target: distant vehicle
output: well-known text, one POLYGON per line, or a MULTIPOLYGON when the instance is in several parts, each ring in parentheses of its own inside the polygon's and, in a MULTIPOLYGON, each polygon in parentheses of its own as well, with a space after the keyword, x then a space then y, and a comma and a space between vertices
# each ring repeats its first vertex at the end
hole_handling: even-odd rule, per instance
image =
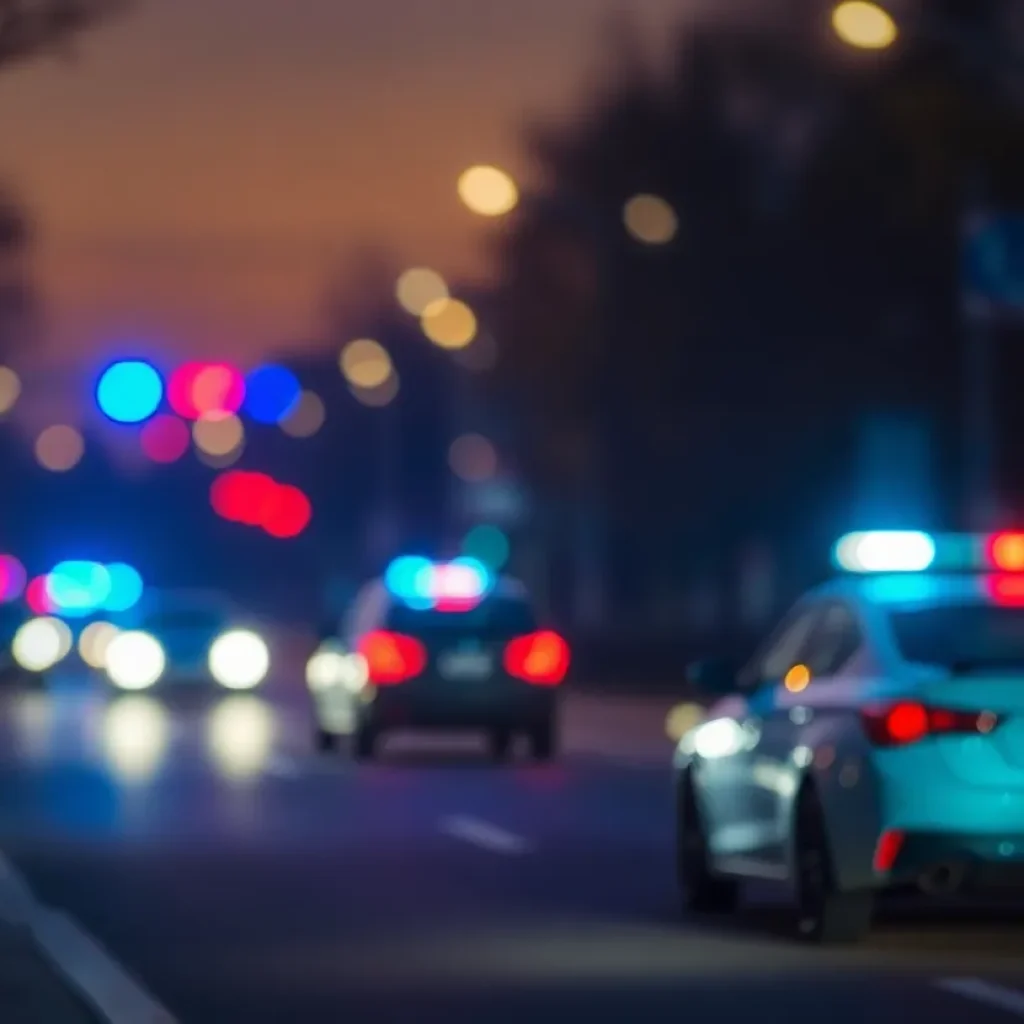
POLYGON ((229 601, 214 592, 182 590, 148 591, 146 602, 121 618, 116 624, 121 631, 110 641, 105 654, 105 672, 111 683, 121 690, 136 691, 168 686, 217 686, 232 690, 251 690, 263 683, 270 669, 270 656, 267 644, 259 634, 241 625, 240 617, 229 601))
POLYGON ((335 747, 341 730, 338 709, 343 701, 349 710, 354 757, 361 760, 374 758, 381 738, 389 731, 470 729, 486 731, 494 757, 505 758, 517 733, 527 735, 535 758, 548 761, 556 752, 559 689, 569 669, 569 647, 559 635, 541 627, 524 586, 512 580, 492 578, 481 566, 468 560, 435 564, 419 559, 398 559, 384 578, 368 583, 353 604, 337 644, 324 647, 311 660, 307 673, 316 711, 316 743, 321 750, 335 747))
POLYGON ((968 897, 1024 884, 1024 534, 1001 534, 990 538, 929 536, 915 531, 849 534, 836 546, 836 563, 850 574, 812 591, 800 600, 747 665, 738 670, 727 661, 694 665, 690 682, 715 701, 703 722, 682 737, 675 755, 678 876, 687 902, 694 911, 733 911, 744 879, 774 879, 794 884, 802 933, 816 942, 853 942, 868 933, 878 894, 904 888, 935 897, 968 897))

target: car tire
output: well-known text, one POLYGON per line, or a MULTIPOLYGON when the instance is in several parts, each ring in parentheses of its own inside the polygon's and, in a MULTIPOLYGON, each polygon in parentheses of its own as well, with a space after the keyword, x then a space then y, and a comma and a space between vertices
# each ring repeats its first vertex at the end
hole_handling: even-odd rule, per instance
POLYGON ((554 719, 548 719, 540 724, 533 727, 529 732, 529 738, 531 754, 536 761, 543 762, 550 762, 557 754, 557 728, 554 719))
POLYGON ((370 761, 374 759, 377 753, 379 735, 377 731, 368 726, 360 726, 352 735, 352 751, 354 759, 361 762, 370 761))
POLYGON ((798 931, 801 938, 810 943, 825 945, 841 945, 854 944, 864 939, 870 931, 875 903, 874 894, 869 890, 841 891, 838 887, 828 838, 827 825, 820 799, 813 785, 807 784, 799 793, 797 802, 794 841, 794 868, 798 913, 798 931))
POLYGON ((687 777, 681 782, 677 811, 677 878, 685 908, 690 912, 702 914, 726 914, 734 912, 739 902, 740 886, 737 880, 716 875, 711 868, 706 833, 691 780, 687 777))
POLYGON ((323 753, 328 753, 333 752, 337 749, 338 743, 338 735, 322 728, 317 728, 314 733, 314 745, 317 751, 323 753))

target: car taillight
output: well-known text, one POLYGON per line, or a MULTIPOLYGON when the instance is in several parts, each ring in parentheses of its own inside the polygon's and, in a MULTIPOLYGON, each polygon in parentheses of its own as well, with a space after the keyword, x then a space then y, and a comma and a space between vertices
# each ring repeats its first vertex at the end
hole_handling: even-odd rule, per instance
POLYGON ((978 712, 930 707, 916 702, 901 702, 893 704, 862 709, 862 719, 865 731, 874 745, 885 747, 895 747, 913 744, 932 736, 953 734, 982 735, 992 732, 1000 723, 999 716, 989 711, 978 712))
POLYGON ((423 672, 427 662, 427 654, 425 646, 414 638, 399 634, 379 630, 364 636, 357 647, 366 662, 369 682, 376 685, 385 685, 401 683, 416 677, 423 672))
POLYGON ((555 686, 563 681, 569 669, 570 655, 568 644, 557 634, 548 630, 513 639, 505 648, 504 667, 509 675, 535 685, 555 686))

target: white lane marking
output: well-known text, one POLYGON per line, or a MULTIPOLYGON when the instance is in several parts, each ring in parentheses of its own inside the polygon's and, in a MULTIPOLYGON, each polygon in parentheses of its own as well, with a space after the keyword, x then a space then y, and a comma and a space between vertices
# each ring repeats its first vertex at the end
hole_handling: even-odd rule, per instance
POLYGON ((967 977, 943 979, 935 982, 935 987, 969 1000, 997 1008, 1024 1018, 1024 993, 976 978, 967 977))
POLYGON ((7 858, 0 854, 0 914, 5 914, 6 908, 19 905, 20 916, 6 918, 27 926, 40 950, 63 977, 108 1024, 177 1024, 175 1017, 141 987, 124 968, 70 917, 40 904, 31 893, 31 889, 7 858))
POLYGON ((442 818, 438 827, 442 834, 464 841, 491 852, 509 855, 521 855, 531 851, 530 843, 522 837, 476 818, 461 816, 442 818))

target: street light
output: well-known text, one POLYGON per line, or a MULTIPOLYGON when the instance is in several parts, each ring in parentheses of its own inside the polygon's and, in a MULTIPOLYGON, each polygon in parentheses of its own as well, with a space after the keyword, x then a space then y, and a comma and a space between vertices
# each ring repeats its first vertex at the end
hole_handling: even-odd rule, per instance
POLYGON ((460 177, 458 183, 458 193, 465 206, 473 212, 481 216, 492 217, 500 217, 511 212, 519 204, 519 190, 513 179, 505 171, 493 166, 479 165, 468 168, 460 177))
POLYGON ((864 0, 847 0, 834 6, 832 14, 832 26, 837 36, 846 44, 859 49, 876 50, 887 49, 895 43, 899 33, 897 25, 890 13, 878 4, 864 0))

